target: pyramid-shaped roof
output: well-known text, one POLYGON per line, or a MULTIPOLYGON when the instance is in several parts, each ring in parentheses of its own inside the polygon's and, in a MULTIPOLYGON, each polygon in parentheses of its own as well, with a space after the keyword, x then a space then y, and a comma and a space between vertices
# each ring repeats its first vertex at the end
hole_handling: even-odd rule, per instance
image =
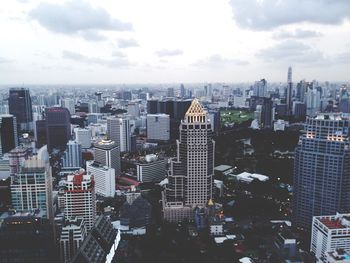
POLYGON ((203 108, 203 107, 198 100, 199 99, 194 99, 191 104, 189 108, 186 113, 186 116, 205 116, 205 112, 203 108))

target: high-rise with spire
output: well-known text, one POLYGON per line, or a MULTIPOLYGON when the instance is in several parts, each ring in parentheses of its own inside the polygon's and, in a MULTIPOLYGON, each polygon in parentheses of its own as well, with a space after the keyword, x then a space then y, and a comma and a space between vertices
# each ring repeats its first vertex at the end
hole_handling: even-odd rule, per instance
POLYGON ((165 220, 175 222, 193 218, 193 212, 196 207, 205 207, 212 197, 214 158, 215 143, 212 138, 212 134, 211 124, 207 113, 197 99, 193 100, 180 125, 180 137, 177 141, 177 157, 171 160, 168 178, 169 182, 163 194, 163 214, 165 220))

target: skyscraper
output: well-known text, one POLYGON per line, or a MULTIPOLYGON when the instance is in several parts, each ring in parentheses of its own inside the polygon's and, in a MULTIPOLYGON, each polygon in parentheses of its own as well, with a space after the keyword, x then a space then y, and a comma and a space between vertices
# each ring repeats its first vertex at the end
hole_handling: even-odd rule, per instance
POLYGON ((71 133, 70 126, 70 114, 68 109, 59 107, 46 108, 46 125, 47 143, 48 151, 51 152, 55 148, 60 150, 64 150, 68 141, 69 141, 71 133))
POLYGON ((86 164, 87 173, 88 175, 92 175, 94 177, 96 194, 99 195, 106 197, 114 197, 116 189, 115 170, 112 168, 110 168, 99 163, 94 161, 87 161, 86 164))
POLYGON ((290 65, 288 69, 287 86, 286 100, 287 108, 287 114, 288 116, 292 114, 292 94, 293 90, 292 75, 292 69, 290 65))
POLYGON ((131 151, 131 137, 130 122, 129 118, 128 118, 124 116, 122 117, 111 117, 107 118, 107 128, 108 138, 113 141, 119 146, 120 146, 120 152, 126 152, 131 151))
POLYGON ((115 175, 120 175, 121 168, 120 165, 120 152, 119 147, 114 141, 108 140, 102 140, 94 144, 94 160, 104 166, 115 169, 115 175))
POLYGON ((187 111, 183 120, 180 125, 180 138, 177 142, 177 157, 170 162, 169 183, 163 193, 163 211, 165 220, 172 221, 181 221, 187 218, 193 218, 193 212, 195 207, 205 207, 207 203, 212 197, 214 158, 214 153, 215 143, 212 139, 213 134, 208 116, 197 99, 194 99, 187 111))
POLYGON ((266 97, 267 95, 267 81, 264 79, 259 80, 261 81, 256 81, 253 87, 253 90, 254 96, 261 97, 266 97))
POLYGON ((11 176, 15 176, 20 170, 20 168, 28 158, 31 152, 31 149, 26 147, 21 146, 17 146, 17 147, 13 149, 9 152, 9 156, 10 174, 11 176))
POLYGON ((74 130, 75 136, 75 140, 81 145, 83 149, 87 149, 91 147, 91 142, 92 134, 91 129, 85 128, 75 128, 74 130))
POLYGON ((32 104, 29 89, 25 88, 10 88, 9 93, 9 101, 8 99, 9 107, 9 113, 14 115, 15 116, 17 120, 17 124, 19 124, 21 128, 22 129, 27 130, 31 128, 29 124, 33 121, 32 104))
POLYGON ((33 157, 25 161, 19 172, 15 176, 11 184, 11 194, 12 206, 18 211, 33 211, 38 209, 45 210, 49 219, 53 219, 52 188, 51 167, 35 157, 33 157))
POLYGON ((169 115, 165 114, 148 114, 147 117, 147 138, 148 140, 161 141, 166 141, 170 140, 170 120, 169 115))
POLYGON ((84 219, 87 231, 90 231, 93 226, 95 222, 96 214, 96 199, 94 187, 94 181, 92 175, 86 175, 83 169, 71 175, 67 175, 67 180, 65 181, 64 200, 65 200, 64 209, 65 219, 67 220, 72 219, 77 217, 81 217, 84 219))
POLYGON ((311 229, 312 216, 327 215, 331 215, 337 212, 350 212, 350 120, 350 114, 340 114, 322 113, 313 118, 308 116, 305 126, 305 134, 301 135, 298 146, 295 151, 294 170, 293 214, 292 217, 293 225, 307 229, 311 229))
POLYGON ((1 140, 0 149, 0 155, 1 155, 10 151, 16 147, 18 146, 17 126, 16 117, 12 115, 8 114, 4 115, 0 115, 0 142, 1 140))
POLYGON ((76 141, 70 140, 69 142, 68 140, 67 146, 62 159, 62 166, 64 167, 75 168, 79 169, 82 165, 82 146, 78 143, 76 141))
POLYGON ((74 99, 70 98, 63 98, 65 99, 61 99, 61 107, 66 108, 68 109, 71 115, 75 115, 75 103, 74 99))

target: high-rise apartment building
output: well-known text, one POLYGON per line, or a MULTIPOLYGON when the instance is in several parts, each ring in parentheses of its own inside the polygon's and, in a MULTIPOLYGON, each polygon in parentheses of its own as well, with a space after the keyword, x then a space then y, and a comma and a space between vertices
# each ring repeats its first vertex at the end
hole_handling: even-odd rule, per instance
POLYGON ((53 215, 52 190, 52 182, 51 167, 35 157, 33 157, 25 161, 19 172, 15 175, 13 180, 11 184, 11 196, 12 204, 13 208, 19 211, 33 211, 38 209, 46 211, 49 219, 53 219, 53 215))
POLYGON ((15 116, 8 114, 4 115, 0 115, 0 142, 1 140, 0 149, 0 155, 7 153, 13 149, 18 146, 18 145, 17 124, 15 116))
POLYGON ((64 150, 71 136, 70 119, 70 114, 68 109, 59 107, 46 108, 46 123, 47 145, 49 153, 54 149, 64 150))
POLYGON ((170 170, 168 175, 169 183, 163 193, 163 211, 165 220, 172 221, 181 221, 187 218, 193 218, 193 212, 195 207, 205 207, 208 202, 212 197, 213 190, 214 154, 215 143, 212 138, 213 134, 210 122, 207 114, 197 99, 194 99, 184 118, 180 126, 180 138, 177 142, 177 156, 170 164, 170 170))
POLYGON ((114 141, 108 140, 100 140, 100 141, 94 144, 94 160, 104 166, 106 166, 115 170, 115 175, 119 176, 121 171, 120 160, 120 152, 119 147, 114 141))
POLYGON ((67 175, 67 180, 65 181, 64 198, 65 201, 64 208, 65 219, 68 220, 74 218, 79 217, 83 218, 86 226, 87 231, 90 231, 93 226, 95 222, 96 216, 96 199, 94 187, 94 181, 92 175, 86 175, 84 169, 78 171, 71 175, 67 175))
POLYGON ((170 119, 169 115, 165 114, 148 114, 147 117, 147 139, 151 141, 169 141, 170 139, 170 119))
POLYGON ((87 160, 86 165, 87 174, 93 176, 95 184, 95 190, 96 194, 105 197, 114 197, 116 189, 115 170, 106 166, 104 166, 97 162, 93 161, 88 161, 87 160))
POLYGON ((350 143, 349 139, 350 135, 350 114, 322 113, 313 118, 308 116, 304 129, 305 133, 300 136, 299 143, 295 151, 294 170, 294 184, 292 221, 295 226, 310 230, 313 216, 326 215, 331 215, 337 212, 344 213, 350 211, 350 143))
POLYGON ((10 88, 9 93, 9 101, 8 99, 9 107, 9 113, 15 116, 17 121, 17 124, 19 124, 21 129, 27 130, 31 128, 31 122, 33 121, 32 104, 29 89, 25 88, 10 88))
POLYGON ((82 148, 80 144, 75 141, 71 140, 67 143, 66 149, 63 155, 62 160, 62 166, 66 168, 75 168, 79 169, 82 165, 82 148))

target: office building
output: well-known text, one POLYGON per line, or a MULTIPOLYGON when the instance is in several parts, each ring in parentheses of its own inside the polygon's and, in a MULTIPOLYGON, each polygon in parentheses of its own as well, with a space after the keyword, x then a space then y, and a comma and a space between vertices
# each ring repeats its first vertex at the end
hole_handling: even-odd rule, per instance
POLYGON ((158 158, 158 156, 154 154, 150 154, 141 159, 136 163, 137 179, 140 182, 159 182, 165 179, 166 173, 166 160, 162 158, 158 158))
POLYGON ((294 101, 293 103, 293 107, 292 112, 294 117, 299 120, 305 120, 306 116, 306 107, 305 103, 297 101, 294 101))
POLYGON ((294 226, 310 230, 313 216, 326 215, 331 215, 337 212, 345 213, 350 211, 350 143, 349 139, 350 131, 350 115, 330 113, 322 113, 313 118, 309 116, 306 120, 305 129, 305 133, 300 136, 299 143, 295 150, 294 169, 294 179, 293 206, 292 222, 294 226))
POLYGON ((214 158, 214 153, 215 143, 212 139, 212 130, 208 115, 204 110, 202 106, 197 99, 195 99, 186 113, 184 119, 181 123, 180 128, 180 138, 177 142, 177 157, 170 162, 170 170, 168 176, 169 182, 163 194, 163 211, 164 219, 175 222, 193 218, 193 212, 195 207, 205 207, 208 201, 212 198, 213 188, 214 158))
POLYGON ((67 108, 70 114, 71 115, 75 115, 75 103, 74 99, 70 98, 64 98, 62 99, 61 100, 61 107, 66 108, 67 108))
POLYGON ((264 79, 259 80, 261 81, 257 81, 254 83, 253 90, 253 95, 257 97, 267 97, 267 81, 264 79))
POLYGON ((175 96, 174 89, 175 88, 171 88, 171 87, 167 89, 167 97, 174 97, 175 96))
POLYGON ((76 255, 79 249, 87 235, 87 232, 83 218, 73 217, 73 218, 66 220, 62 228, 59 242, 60 244, 60 258, 61 262, 65 263, 69 263, 72 258, 76 255))
POLYGON ((165 114, 148 114, 147 117, 147 139, 151 141, 169 141, 170 139, 170 119, 169 115, 165 114))
POLYGON ((128 118, 123 116, 124 117, 111 117, 107 118, 107 130, 108 138, 113 141, 119 146, 120 146, 120 152, 127 152, 131 151, 131 138, 130 121, 128 118))
POLYGON ((21 130, 28 130, 31 128, 31 124, 33 120, 32 105, 29 89, 25 88, 10 88, 9 93, 9 97, 8 101, 9 107, 9 113, 15 116, 17 121, 17 124, 20 126, 21 130))
POLYGON ((67 144, 66 149, 63 155, 62 160, 62 167, 67 168, 76 168, 78 171, 82 165, 82 146, 78 143, 76 141, 70 140, 67 144))
POLYGON ((92 136, 91 129, 85 128, 76 128, 74 129, 75 137, 76 142, 80 144, 82 148, 83 149, 87 149, 91 147, 91 140, 92 136))
POLYGON ((86 164, 87 174, 93 176, 95 184, 95 190, 96 194, 105 197, 114 197, 116 188, 115 171, 113 168, 110 168, 106 166, 104 166, 97 162, 93 161, 87 161, 86 164))
POLYGON ((47 144, 46 126, 46 120, 38 120, 36 121, 35 122, 34 129, 34 133, 36 146, 37 148, 41 148, 43 146, 47 144))
POLYGON ((87 231, 90 231, 93 226, 95 222, 96 214, 96 199, 94 187, 94 181, 92 176, 84 174, 86 172, 82 169, 72 174, 67 176, 67 180, 65 181, 64 196, 65 203, 64 208, 65 219, 68 220, 74 218, 79 217, 83 218, 86 226, 87 231))
POLYGON ((47 218, 52 219, 53 217, 52 188, 52 182, 51 167, 35 157, 32 157, 25 161, 19 172, 15 175, 11 184, 11 199, 13 208, 17 211, 33 211, 38 209, 46 211, 47 214, 47 218))
POLYGON ((135 117, 139 117, 140 116, 140 112, 139 103, 137 102, 129 102, 127 106, 127 111, 128 115, 135 117))
POLYGON ((7 115, 0 115, 0 142, 1 140, 0 149, 0 155, 7 153, 13 149, 18 146, 18 145, 17 124, 15 116, 9 114, 7 115))
POLYGON ((9 158, 10 174, 11 176, 15 176, 20 170, 20 168, 29 157, 31 153, 31 149, 30 148, 21 146, 18 146, 12 150, 8 153, 9 158))
POLYGON ((70 114, 68 109, 59 107, 46 108, 46 123, 47 145, 49 153, 51 153, 53 149, 64 150, 68 141, 71 137, 70 118, 70 114))
POLYGON ((310 249, 314 254, 316 258, 316 263, 327 262, 327 255, 329 252, 333 252, 337 250, 350 250, 350 214, 338 214, 338 213, 334 215, 321 216, 317 216, 313 217, 312 224, 311 242, 310 249))
POLYGON ((106 166, 115 170, 115 176, 119 176, 121 171, 120 160, 120 152, 119 147, 114 141, 108 140, 100 140, 100 141, 94 144, 94 160, 104 166, 106 166))
POLYGON ((255 111, 255 119, 257 119, 260 127, 263 128, 270 128, 274 119, 274 113, 273 104, 271 98, 253 96, 249 99, 249 103, 250 109, 255 111))

